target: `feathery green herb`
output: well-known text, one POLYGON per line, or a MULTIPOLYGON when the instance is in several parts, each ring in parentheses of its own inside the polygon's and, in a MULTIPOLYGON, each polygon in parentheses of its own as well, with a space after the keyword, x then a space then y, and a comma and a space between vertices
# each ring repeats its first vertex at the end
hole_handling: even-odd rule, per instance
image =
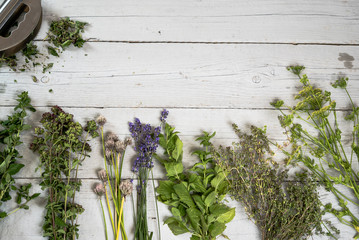
POLYGON ((284 102, 279 99, 270 104, 278 109, 281 113, 279 117, 280 124, 285 130, 289 140, 292 145, 292 152, 285 152, 288 156, 286 163, 301 162, 317 177, 327 190, 332 192, 337 198, 339 203, 340 209, 333 209, 330 203, 326 205, 327 211, 332 213, 343 223, 354 228, 357 232, 355 238, 359 239, 359 217, 355 211, 349 207, 348 203, 358 207, 359 205, 358 201, 359 197, 358 174, 353 165, 359 160, 359 123, 359 108, 356 107, 347 89, 348 78, 341 78, 331 85, 335 88, 342 88, 346 93, 350 101, 351 112, 344 118, 348 123, 352 125, 350 152, 344 150, 345 145, 339 125, 336 107, 336 103, 331 97, 331 93, 315 87, 309 81, 308 76, 302 73, 304 66, 292 66, 287 69, 298 76, 302 85, 302 90, 294 97, 298 101, 295 107, 284 106, 284 102), (356 200, 349 196, 339 186, 345 187, 353 192, 356 200), (289 113, 282 111, 282 108, 289 110, 289 113), (301 123, 303 123, 309 127, 304 127, 301 123))
POLYGON ((10 194, 12 190, 17 192, 16 202, 18 206, 15 210, 8 212, 0 209, 0 219, 4 218, 10 214, 15 212, 19 209, 28 209, 29 207, 27 203, 38 196, 39 194, 30 195, 29 191, 32 185, 30 184, 18 187, 15 186, 15 180, 13 176, 19 172, 25 165, 19 162, 22 157, 16 148, 22 143, 19 135, 24 131, 28 130, 32 127, 24 122, 27 115, 27 110, 35 113, 35 110, 31 104, 31 100, 28 96, 28 92, 22 92, 17 99, 18 104, 14 109, 15 112, 6 120, 0 121, 2 128, 0 132, 0 143, 3 145, 0 154, 0 207, 4 201, 5 202, 11 199, 10 194), (22 202, 24 198, 25 202, 22 202))
POLYGON ((83 207, 75 202, 75 194, 80 190, 81 182, 78 178, 78 168, 92 150, 88 142, 90 138, 94 138, 98 136, 96 121, 89 121, 84 128, 80 123, 73 120, 73 115, 64 112, 60 107, 56 106, 51 109, 51 112, 44 113, 41 120, 42 126, 35 129, 35 137, 30 147, 32 151, 39 153, 40 157, 40 162, 39 167, 42 171, 42 181, 40 184, 42 188, 48 190, 45 218, 43 226, 43 236, 50 239, 65 240, 72 240, 78 238, 79 225, 77 222, 78 215, 85 211, 83 207))
POLYGON ((287 173, 288 169, 281 170, 280 166, 271 157, 273 154, 269 146, 269 141, 265 134, 265 130, 252 126, 250 135, 241 132, 237 125, 233 124, 233 128, 239 138, 239 142, 233 143, 233 147, 226 147, 212 148, 214 158, 219 166, 229 173, 227 178, 230 183, 230 192, 233 198, 243 204, 250 219, 253 220, 260 230, 262 240, 271 240, 305 239, 314 234, 314 229, 319 233, 324 233, 321 226, 322 220, 322 216, 324 212, 321 208, 322 204, 319 198, 317 190, 317 183, 308 175, 304 172, 297 173, 293 181, 289 181, 287 173))
POLYGON ((226 223, 230 222, 235 216, 235 209, 227 206, 223 203, 223 199, 226 195, 228 191, 228 183, 226 180, 227 173, 217 165, 213 164, 213 160, 209 151, 210 141, 215 134, 210 134, 206 132, 202 136, 197 139, 204 148, 204 150, 197 150, 192 153, 198 156, 200 161, 194 165, 191 169, 185 170, 182 163, 183 153, 183 144, 174 128, 165 122, 164 133, 160 135, 160 146, 165 150, 164 157, 155 156, 166 169, 168 180, 164 181, 160 181, 157 191, 158 195, 158 200, 169 206, 173 216, 166 219, 165 222, 175 235, 179 235, 188 232, 192 234, 191 240, 212 240, 223 233, 226 228, 226 223))

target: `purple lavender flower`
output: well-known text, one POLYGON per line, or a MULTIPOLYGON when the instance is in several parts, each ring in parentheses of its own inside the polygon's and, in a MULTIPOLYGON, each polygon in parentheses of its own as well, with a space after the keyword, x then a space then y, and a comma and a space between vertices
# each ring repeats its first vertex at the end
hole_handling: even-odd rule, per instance
POLYGON ((161 122, 166 122, 167 116, 168 118, 169 111, 165 109, 163 109, 163 111, 161 113, 161 117, 160 118, 161 122))
POLYGON ((151 169, 153 166, 152 155, 156 152, 159 142, 160 127, 155 128, 148 124, 144 124, 137 118, 135 118, 135 121, 129 123, 129 127, 131 135, 134 140, 135 144, 134 148, 138 155, 133 165, 132 170, 133 172, 137 173, 140 168, 146 168, 151 169))

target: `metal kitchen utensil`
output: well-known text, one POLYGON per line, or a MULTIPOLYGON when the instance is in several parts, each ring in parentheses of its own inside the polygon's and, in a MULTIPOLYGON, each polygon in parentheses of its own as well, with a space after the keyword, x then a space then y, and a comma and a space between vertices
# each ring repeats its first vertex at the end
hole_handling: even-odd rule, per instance
POLYGON ((25 47, 27 43, 33 39, 39 30, 42 20, 42 15, 41 0, 0 0, 0 57, 5 56, 9 56, 15 53, 25 47))

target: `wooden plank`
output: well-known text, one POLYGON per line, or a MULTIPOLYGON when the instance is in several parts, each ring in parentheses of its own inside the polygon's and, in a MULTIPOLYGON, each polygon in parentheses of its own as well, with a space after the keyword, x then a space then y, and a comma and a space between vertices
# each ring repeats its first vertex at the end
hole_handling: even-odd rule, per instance
POLYGON ((193 1, 189 0, 177 2, 162 0, 147 1, 141 0, 134 2, 130 0, 109 0, 104 3, 100 1, 73 0, 68 1, 45 0, 43 4, 44 12, 44 22, 38 39, 44 39, 48 26, 48 22, 56 16, 70 16, 91 23, 85 37, 103 41, 150 41, 221 42, 296 43, 350 44, 359 44, 359 20, 358 16, 359 2, 354 0, 344 1, 331 0, 327 1, 319 0, 291 1, 267 0, 251 1, 238 1, 234 0, 218 1, 205 0, 201 1, 193 1))
MULTIPOLYGON (((296 64, 304 64, 307 68, 305 72, 313 82, 318 86, 334 92, 339 108, 347 107, 348 99, 343 91, 331 89, 330 84, 341 75, 347 75, 350 79, 350 90, 355 102, 359 102, 359 95, 354 93, 359 91, 359 76, 357 59, 351 62, 353 68, 346 68, 343 62, 338 60, 339 54, 346 53, 359 60, 359 48, 351 46, 303 46, 281 45, 234 45, 182 44, 138 44, 106 43, 86 43, 84 50, 74 49, 64 52, 61 58, 52 57, 44 63, 55 62, 50 74, 42 74, 42 66, 28 72, 15 73, 2 68, 0 74, 0 104, 4 106, 15 105, 14 95, 21 90, 28 90, 33 99, 33 103, 37 106, 46 106, 57 105, 72 107, 116 107, 149 108, 156 107, 179 108, 270 108, 269 102, 278 97, 290 100, 300 84, 297 78, 286 70, 286 66, 296 64), (34 84, 30 75, 36 75, 40 82, 34 84), (49 93, 49 89, 53 89, 53 93, 49 93), (13 82, 16 78, 17 83, 13 82)), ((47 52, 45 43, 41 45, 43 52, 47 52)), ((293 100, 287 103, 293 104, 293 100)))
MULTIPOLYGON (((5 239, 18 240, 22 239, 31 240, 41 240, 46 238, 41 237, 42 231, 41 227, 46 201, 44 192, 40 197, 30 203, 30 209, 27 211, 22 210, 12 215, 5 220, 0 222, 0 239, 5 239)), ((77 202, 85 208, 85 212, 79 217, 80 231, 80 236, 79 240, 86 239, 105 239, 103 221, 99 201, 97 197, 92 190, 97 181, 91 180, 82 180, 83 185, 80 192, 77 196, 77 202)), ((248 219, 246 213, 239 203, 228 199, 230 207, 236 207, 236 217, 228 225, 224 233, 231 239, 247 239, 252 240, 259 239, 260 237, 257 227, 248 219)), ((164 204, 159 203, 159 210, 162 235, 162 239, 169 239, 174 240, 187 239, 191 236, 189 234, 174 236, 166 225, 163 225, 163 221, 172 214, 164 204)), ((154 239, 158 239, 157 228, 157 222, 153 192, 153 188, 149 187, 148 192, 148 214, 149 230, 154 232, 154 239)), ((130 240, 133 236, 133 215, 131 198, 127 198, 124 209, 125 225, 130 240)), ((352 229, 341 224, 331 215, 324 216, 342 231, 339 239, 351 239, 355 233, 352 229)), ((319 191, 323 203, 332 202, 336 207, 336 200, 332 195, 320 188, 319 191)), ((32 182, 34 186, 33 192, 41 192, 38 181, 25 179, 17 182, 20 184, 32 182)), ((7 209, 13 207, 11 203, 6 203, 3 207, 7 209)), ((312 239, 329 239, 325 236, 316 236, 312 239)), ((107 232, 111 233, 110 225, 107 232)), ((359 213, 356 207, 355 213, 359 213)), ((350 194, 347 190, 346 193, 350 194)))

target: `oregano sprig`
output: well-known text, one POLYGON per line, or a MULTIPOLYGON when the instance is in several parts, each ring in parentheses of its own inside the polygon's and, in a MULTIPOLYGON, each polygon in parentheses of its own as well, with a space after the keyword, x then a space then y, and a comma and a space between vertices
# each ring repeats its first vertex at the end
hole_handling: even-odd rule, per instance
POLYGON ((81 182, 78 178, 78 168, 92 150, 88 142, 90 138, 94 138, 98 136, 96 121, 89 121, 84 128, 79 122, 74 121, 73 115, 65 112, 57 106, 51 108, 51 112, 44 113, 40 121, 42 127, 35 128, 35 137, 29 149, 40 154, 40 162, 39 167, 42 171, 42 181, 40 184, 43 190, 48 190, 45 218, 43 226, 43 236, 50 239, 63 240, 72 240, 78 238, 79 225, 77 222, 78 215, 85 211, 83 207, 75 202, 75 194, 80 190, 81 182))
POLYGON ((31 183, 18 187, 15 184, 14 175, 18 173, 25 165, 19 161, 22 157, 16 148, 22 143, 19 135, 24 131, 28 130, 32 127, 24 122, 27 115, 27 111, 35 112, 35 108, 31 104, 31 100, 28 95, 28 92, 23 92, 18 95, 17 104, 14 109, 14 113, 5 120, 0 121, 2 128, 0 132, 0 142, 3 147, 0 153, 0 207, 4 201, 5 202, 11 199, 10 195, 11 191, 17 191, 16 203, 18 204, 18 207, 11 211, 0 210, 0 219, 4 218, 20 209, 29 209, 28 202, 40 195, 38 193, 30 195, 29 191, 31 187, 31 183))

